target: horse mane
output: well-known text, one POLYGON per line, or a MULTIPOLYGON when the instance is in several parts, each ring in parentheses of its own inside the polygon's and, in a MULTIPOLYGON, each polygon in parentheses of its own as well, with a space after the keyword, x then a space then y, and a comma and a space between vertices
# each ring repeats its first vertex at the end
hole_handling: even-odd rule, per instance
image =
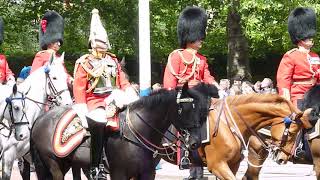
POLYGON ((159 90, 154 91, 148 96, 144 96, 139 99, 131 104, 130 105, 131 110, 136 109, 143 107, 144 108, 151 109, 154 107, 159 105, 160 104, 172 101, 176 99, 176 90, 159 89, 159 90))
POLYGON ((28 90, 33 83, 38 83, 39 80, 36 80, 35 77, 41 77, 37 74, 41 74, 39 73, 44 72, 44 68, 43 66, 39 68, 35 71, 31 73, 30 74, 22 83, 18 85, 18 87, 19 91, 23 91, 28 90))
POLYGON ((265 94, 251 93, 253 94, 249 94, 232 96, 227 97, 230 101, 228 102, 234 105, 242 105, 252 103, 256 103, 263 104, 272 103, 276 105, 288 105, 291 111, 295 110, 293 104, 289 105, 290 101, 289 101, 277 94, 265 94))
POLYGON ((304 96, 304 101, 303 105, 302 110, 304 110, 311 107, 316 106, 320 107, 320 85, 316 85, 314 86, 307 92, 306 93, 304 96))

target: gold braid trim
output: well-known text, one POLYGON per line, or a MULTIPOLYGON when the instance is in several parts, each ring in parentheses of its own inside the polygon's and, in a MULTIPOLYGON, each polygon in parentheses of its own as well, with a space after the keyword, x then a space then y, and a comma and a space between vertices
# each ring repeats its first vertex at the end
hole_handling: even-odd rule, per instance
POLYGON ((97 68, 94 70, 91 69, 86 65, 87 59, 89 56, 89 54, 88 54, 81 56, 76 62, 74 70, 74 78, 77 69, 80 64, 84 70, 88 73, 87 77, 88 81, 90 77, 93 77, 94 79, 94 81, 92 85, 86 92, 87 93, 91 92, 97 85, 100 77, 101 77, 104 71, 105 66, 99 66, 101 67, 97 68))
POLYGON ((196 58, 196 54, 194 53, 192 54, 193 56, 190 62, 186 60, 181 52, 184 49, 176 49, 169 55, 168 60, 168 66, 170 71, 179 81, 179 82, 183 83, 188 81, 194 74, 196 70, 196 62, 197 64, 196 58), (176 51, 185 65, 185 67, 181 73, 179 74, 175 72, 172 66, 171 62, 171 58, 172 54, 176 53, 176 51), (186 72, 188 68, 188 64, 189 65, 192 64, 192 72, 187 77, 183 78, 182 75, 184 75, 186 72))

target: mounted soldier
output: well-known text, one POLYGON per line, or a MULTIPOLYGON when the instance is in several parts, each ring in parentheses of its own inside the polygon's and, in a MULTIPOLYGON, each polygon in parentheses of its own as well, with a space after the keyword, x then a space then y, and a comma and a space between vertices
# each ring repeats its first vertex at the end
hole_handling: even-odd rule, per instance
MULTIPOLYGON (((315 85, 320 83, 320 59, 317 53, 310 51, 314 44, 313 38, 316 34, 316 15, 313 9, 310 8, 298 7, 291 12, 288 19, 288 29, 291 40, 293 44, 297 46, 297 47, 285 53, 282 59, 278 68, 277 75, 277 85, 280 96, 281 95, 287 99, 292 101, 297 108, 302 109, 303 105, 303 98, 305 93, 309 90, 315 85)), ((310 152, 305 155, 308 159, 312 158, 309 148, 306 140, 303 146, 301 141, 296 152, 295 156, 298 158, 301 158, 305 152, 310 152), (300 149, 303 148, 304 150, 300 149)), ((305 137, 303 132, 302 139, 305 137)))
MULTIPOLYGON (((5 56, 6 55, 0 54, 0 84, 5 85, 3 84, 11 85, 15 84, 15 79, 14 75, 10 69, 8 65, 8 63, 5 56)), ((4 36, 4 23, 2 17, 0 17, 0 47, 3 42, 4 36)))
POLYGON ((300 109, 303 98, 304 94, 316 84, 320 82, 320 61, 319 56, 315 53, 310 50, 314 46, 313 38, 316 34, 316 15, 313 9, 309 8, 298 7, 292 11, 288 19, 288 29, 292 43, 297 46, 297 47, 285 53, 282 59, 278 68, 277 77, 277 85, 279 92, 279 94, 283 96, 287 99, 292 101, 300 109))
POLYGON ((102 156, 104 141, 107 137, 106 126, 112 131, 119 129, 119 124, 117 116, 117 111, 126 105, 138 99, 138 95, 135 95, 135 91, 131 86, 125 74, 122 70, 117 58, 114 54, 108 52, 111 48, 107 34, 101 22, 98 9, 93 9, 92 14, 89 42, 89 54, 84 55, 76 61, 74 72, 74 84, 73 88, 75 100, 75 104, 73 108, 77 113, 81 120, 82 126, 87 129, 88 128, 91 134, 91 178, 95 179, 96 177, 101 178, 105 178, 104 168, 102 162, 102 156))
MULTIPOLYGON (((207 15, 204 9, 197 7, 186 7, 181 13, 178 20, 177 27, 178 41, 181 49, 177 49, 170 53, 164 75, 163 82, 163 87, 169 89, 173 89, 178 86, 182 86, 187 81, 190 87, 194 86, 201 82, 212 84, 219 86, 214 77, 210 74, 206 57, 198 52, 201 47, 206 35, 207 19, 207 15)), ((189 179, 202 178, 203 174, 203 170, 201 166, 196 166, 192 167, 191 166, 189 179)), ((184 162, 179 162, 180 168, 184 168, 185 164, 184 162)), ((183 158, 179 157, 181 161, 183 158)))
MULTIPOLYGON (((39 68, 48 63, 49 60, 50 58, 52 54, 54 58, 57 58, 61 56, 58 52, 63 43, 64 25, 64 20, 62 16, 58 13, 54 11, 47 11, 44 15, 40 22, 39 33, 39 42, 41 50, 41 51, 37 52, 35 56, 32 64, 30 73, 32 73, 39 68)), ((72 76, 68 75, 68 84, 71 84, 73 80, 72 76)))

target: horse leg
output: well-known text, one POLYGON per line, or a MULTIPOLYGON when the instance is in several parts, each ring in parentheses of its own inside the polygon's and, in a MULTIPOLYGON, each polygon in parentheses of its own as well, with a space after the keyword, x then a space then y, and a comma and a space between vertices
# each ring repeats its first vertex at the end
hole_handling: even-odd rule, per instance
POLYGON ((23 179, 24 180, 30 180, 30 163, 25 159, 23 159, 23 167, 22 172, 20 172, 23 179))
POLYGON ((46 163, 49 168, 49 172, 50 171, 53 178, 53 180, 62 180, 64 179, 64 175, 58 163, 58 162, 53 159, 48 158, 48 159, 45 160, 46 163))
POLYGON ((258 180, 259 178, 259 174, 262 167, 262 165, 266 159, 268 155, 268 151, 264 149, 261 143, 255 136, 251 136, 249 140, 249 144, 250 144, 249 148, 248 161, 248 167, 246 172, 243 178, 243 180, 258 180))
POLYGON ((139 176, 137 179, 142 180, 154 180, 155 178, 155 171, 151 172, 146 172, 139 176))
POLYGON ((320 146, 320 139, 318 138, 316 138, 309 141, 310 145, 310 147, 313 159, 314 169, 315 170, 317 179, 320 180, 320 150, 319 152, 320 146))
POLYGON ((16 158, 16 150, 14 144, 13 146, 4 152, 3 151, 2 162, 2 179, 5 180, 10 180, 12 169, 14 161, 16 158))
POLYGON ((110 176, 111 180, 128 180, 129 178, 126 174, 126 173, 122 171, 112 172, 110 170, 110 176))
POLYGON ((212 173, 217 176, 217 178, 221 179, 236 180, 236 178, 229 166, 226 160, 222 159, 223 158, 219 152, 218 154, 218 150, 208 146, 206 147, 205 148, 205 152, 206 154, 210 154, 210 156, 206 156, 207 161, 207 165, 208 171, 212 173))
POLYGON ((81 168, 77 166, 72 166, 72 168, 73 180, 81 180, 81 168))

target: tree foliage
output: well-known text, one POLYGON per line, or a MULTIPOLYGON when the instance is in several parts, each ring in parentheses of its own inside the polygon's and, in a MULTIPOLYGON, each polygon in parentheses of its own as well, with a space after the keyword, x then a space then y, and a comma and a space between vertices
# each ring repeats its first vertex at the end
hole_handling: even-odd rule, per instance
MULTIPOLYGON (((39 50, 38 37, 39 22, 46 10, 54 10, 60 13, 65 19, 65 35, 64 44, 61 50, 71 55, 78 56, 87 52, 89 29, 91 14, 91 10, 95 8, 99 9, 101 17, 105 25, 113 48, 112 51, 119 56, 127 56, 137 59, 138 55, 138 0, 52 0, 48 1, 44 0, 0 0, 0 16, 3 16, 5 23, 5 41, 1 48, 3 52, 10 56, 22 54, 33 54, 39 50)), ((201 51, 211 59, 217 54, 227 54, 227 37, 226 24, 230 0, 150 0, 151 40, 151 52, 153 61, 165 62, 168 55, 172 50, 178 48, 176 28, 177 21, 180 11, 187 6, 196 5, 206 9, 210 18, 207 31, 207 38, 201 51)), ((281 0, 241 0, 239 10, 243 32, 247 38, 249 45, 249 53, 250 59, 265 59, 267 54, 283 54, 292 47, 289 36, 287 32, 287 20, 289 12, 297 6, 304 6, 313 7, 319 16, 320 8, 320 3, 315 0, 300 1, 296 0, 285 1, 281 0)), ((320 51, 319 46, 316 41, 315 51, 320 51)))

